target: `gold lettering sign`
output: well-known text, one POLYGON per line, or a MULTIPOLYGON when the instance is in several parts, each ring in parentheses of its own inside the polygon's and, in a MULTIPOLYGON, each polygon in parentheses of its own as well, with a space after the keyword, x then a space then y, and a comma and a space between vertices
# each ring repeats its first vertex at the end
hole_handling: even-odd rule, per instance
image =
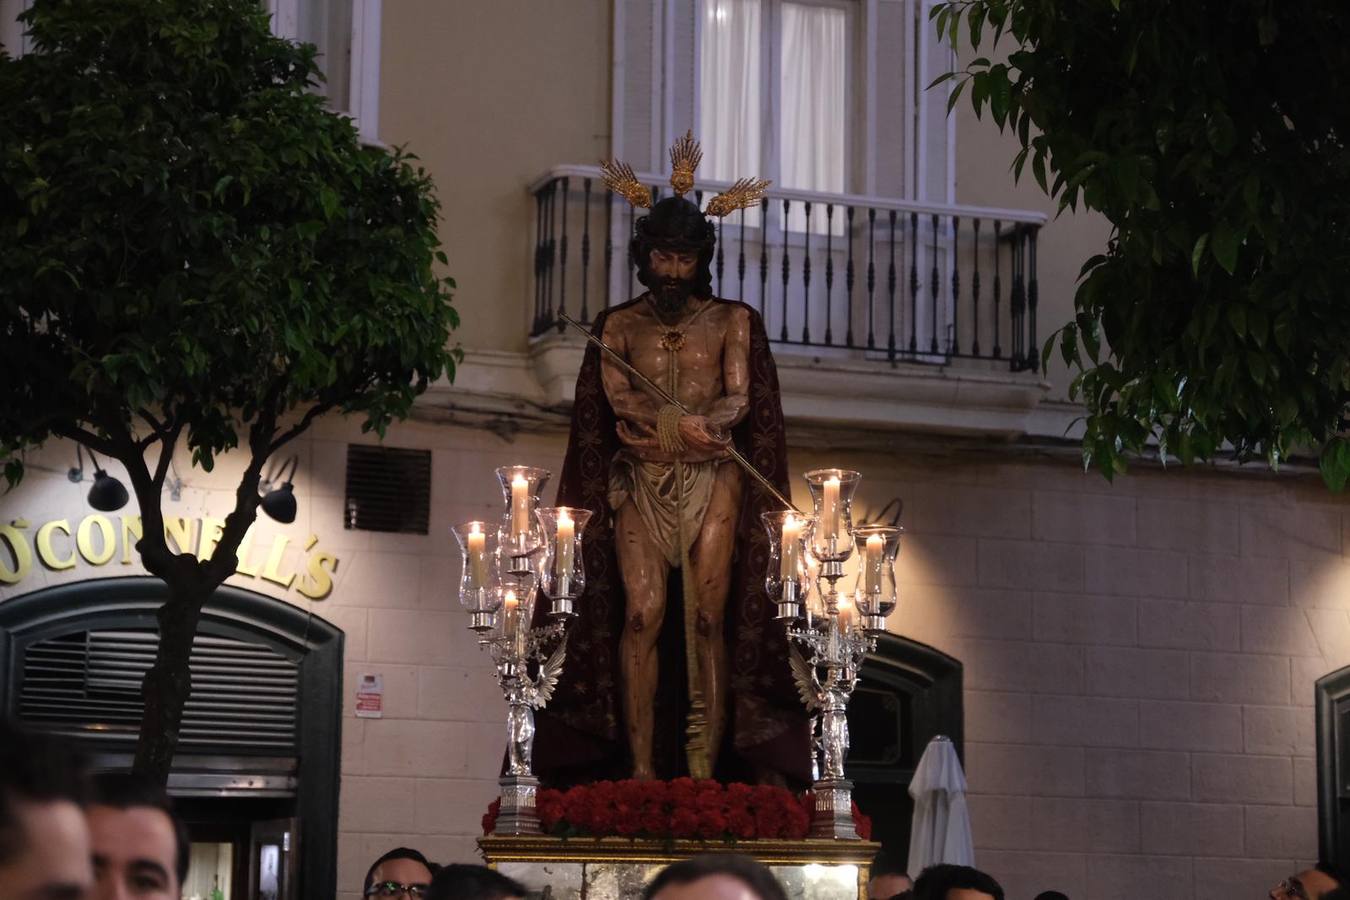
MULTIPOLYGON (((106 566, 120 555, 121 565, 131 565, 136 558, 135 543, 143 536, 143 523, 139 515, 108 516, 94 512, 73 525, 69 519, 53 519, 32 530, 30 521, 18 518, 0 526, 0 585, 18 585, 31 573, 35 554, 40 565, 55 572, 75 568, 78 562, 97 567, 106 566)), ((247 531, 237 552, 236 574, 251 578, 261 578, 312 600, 322 600, 331 594, 339 561, 337 556, 317 546, 320 539, 312 533, 300 549, 295 571, 288 568, 286 560, 291 538, 282 534, 274 535, 268 547, 254 547, 254 528, 247 531)), ((181 553, 191 553, 205 561, 216 550, 225 521, 211 516, 198 519, 165 517, 165 531, 170 547, 181 553)))

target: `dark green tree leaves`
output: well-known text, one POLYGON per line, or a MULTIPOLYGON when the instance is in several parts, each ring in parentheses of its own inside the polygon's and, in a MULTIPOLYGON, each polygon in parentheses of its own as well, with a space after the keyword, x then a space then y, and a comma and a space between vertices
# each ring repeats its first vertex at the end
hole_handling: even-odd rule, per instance
POLYGON ((1332 0, 1287 7, 1264 0, 1078 0, 958 0, 934 8, 934 26, 953 43, 968 36, 973 48, 1006 50, 1006 63, 978 57, 956 76, 977 112, 1016 134, 1022 148, 1013 165, 1019 177, 1028 160, 1037 183, 1064 208, 1086 207, 1101 212, 1114 226, 1105 255, 1086 269, 1075 296, 1075 323, 1050 339, 1078 373, 1071 390, 1088 409, 1085 458, 1108 476, 1122 469, 1124 458, 1153 441, 1188 462, 1226 453, 1277 463, 1295 450, 1320 452, 1326 483, 1339 491, 1350 479, 1350 451, 1340 436, 1349 392, 1350 305, 1345 302, 1350 225, 1350 109, 1340 99, 1350 82, 1350 17, 1332 0), (1083 338, 1085 322, 1098 327, 1107 355, 1099 360, 1083 338))

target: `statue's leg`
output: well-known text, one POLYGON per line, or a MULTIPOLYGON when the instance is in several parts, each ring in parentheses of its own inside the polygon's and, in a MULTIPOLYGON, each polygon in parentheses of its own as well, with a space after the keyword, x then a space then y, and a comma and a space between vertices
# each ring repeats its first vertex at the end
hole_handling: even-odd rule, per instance
POLYGON ((731 575, 731 562, 734 548, 738 517, 744 485, 741 471, 735 464, 723 463, 718 469, 706 515, 690 555, 697 586, 699 609, 696 622, 697 648, 703 680, 707 717, 709 762, 715 767, 725 724, 728 671, 724 616, 731 575))
POLYGON ((632 501, 628 499, 616 513, 616 551, 626 599, 625 623, 620 642, 620 657, 624 711, 627 733, 634 764, 633 778, 654 779, 653 751, 654 707, 658 676, 657 642, 666 605, 666 584, 669 566, 662 552, 649 535, 646 526, 632 501))

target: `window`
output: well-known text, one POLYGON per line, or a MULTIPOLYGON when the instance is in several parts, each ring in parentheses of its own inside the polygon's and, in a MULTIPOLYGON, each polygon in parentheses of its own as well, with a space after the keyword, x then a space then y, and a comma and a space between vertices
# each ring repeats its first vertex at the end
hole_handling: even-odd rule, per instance
POLYGON ((273 32, 282 37, 314 44, 318 51, 317 61, 327 80, 319 89, 328 98, 333 109, 348 114, 354 119, 363 140, 374 143, 378 141, 378 90, 381 0, 265 0, 273 18, 273 32))
MULTIPOLYGON (((846 191, 848 109, 852 98, 849 83, 854 7, 851 3, 799 0, 702 0, 698 111, 705 154, 705 175, 723 181, 759 174, 783 188, 838 194, 846 191)), ((806 226, 804 211, 799 205, 789 216, 788 230, 801 232, 806 226)), ((825 223, 817 218, 811 230, 823 233, 825 223)))
MULTIPOLYGON (((363 141, 378 142, 378 90, 381 0, 265 0, 273 19, 273 30, 278 36, 313 43, 318 49, 318 63, 328 81, 320 89, 329 99, 333 110, 353 116, 363 141)), ((16 17, 31 4, 31 0, 0 0, 0 42, 11 55, 19 55, 32 49, 16 17)))

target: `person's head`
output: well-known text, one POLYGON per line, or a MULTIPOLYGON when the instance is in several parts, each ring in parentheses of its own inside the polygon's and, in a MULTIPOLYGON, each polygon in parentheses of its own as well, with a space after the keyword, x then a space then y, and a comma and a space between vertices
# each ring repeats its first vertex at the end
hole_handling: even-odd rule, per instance
POLYGON ((1061 892, 1052 890, 1039 893, 1033 900, 1069 900, 1068 896, 1061 892))
POLYGON ((1350 875, 1333 864, 1319 862, 1315 867, 1301 871, 1283 880, 1269 891, 1268 896, 1271 900, 1350 900, 1350 875))
POLYGON ((163 788, 144 778, 129 773, 110 772, 97 775, 93 780, 93 794, 87 810, 95 878, 94 900, 158 900, 179 897, 186 877, 190 856, 190 843, 186 827, 174 812, 171 801, 163 788))
POLYGON ((920 900, 1004 900, 1003 888, 992 877, 972 867, 947 864, 928 866, 919 875, 914 885, 914 896, 920 900))
POLYGON ((643 900, 786 900, 786 894, 768 868, 748 857, 735 854, 710 854, 697 855, 667 866, 649 883, 643 895, 643 900))
POLYGON ((653 301, 661 312, 672 315, 683 309, 690 296, 710 297, 712 293, 711 264, 716 235, 714 226, 695 204, 681 197, 669 197, 655 204, 650 213, 636 220, 630 252, 640 282, 651 291, 653 301))
POLYGON ((426 900, 523 900, 527 893, 527 887, 496 871, 480 865, 452 864, 441 867, 433 876, 426 900))
POLYGON ((888 900, 912 888, 912 883, 908 876, 902 860, 896 854, 884 849, 876 854, 870 866, 867 893, 868 900, 888 900))
POLYGON ((434 867, 421 852, 401 846, 388 852, 374 862, 367 872, 362 892, 364 897, 387 898, 391 900, 420 900, 429 890, 434 867))
POLYGON ((87 785, 80 760, 62 740, 26 730, 0 719, 0 896, 9 900, 80 900, 93 884, 88 827, 82 807, 86 799, 87 785))

